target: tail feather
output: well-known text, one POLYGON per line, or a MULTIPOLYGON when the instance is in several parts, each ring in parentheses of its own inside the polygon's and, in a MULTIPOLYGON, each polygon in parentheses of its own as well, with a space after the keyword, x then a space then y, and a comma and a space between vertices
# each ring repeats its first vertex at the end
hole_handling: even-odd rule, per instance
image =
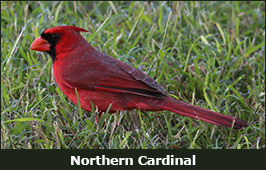
POLYGON ((232 116, 225 115, 208 110, 200 107, 185 103, 174 99, 169 97, 170 98, 166 99, 165 103, 162 107, 163 109, 168 110, 175 113, 190 117, 195 119, 199 119, 206 122, 216 125, 224 127, 228 127, 230 128, 233 126, 234 129, 240 129, 249 125, 248 124, 247 122, 241 119, 236 118, 232 116))

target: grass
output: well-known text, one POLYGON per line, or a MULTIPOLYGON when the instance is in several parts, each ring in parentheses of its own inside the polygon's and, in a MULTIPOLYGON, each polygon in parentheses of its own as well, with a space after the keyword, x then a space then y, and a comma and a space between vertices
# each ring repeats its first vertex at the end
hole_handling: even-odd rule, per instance
POLYGON ((113 148, 117 149, 134 148, 185 148, 196 149, 200 148, 217 149, 225 148, 230 149, 265 149, 265 2, 9 2, 3 1, 1 5, 1 148, 19 149, 60 148, 113 148), (85 38, 97 49, 137 68, 147 73, 163 86, 172 97, 209 109, 228 115, 236 116, 249 122, 249 127, 241 130, 233 130, 229 128, 223 128, 165 111, 161 112, 142 112, 137 110, 120 112, 115 114, 104 114, 97 125, 95 120, 96 112, 89 113, 70 102, 57 86, 52 73, 52 62, 48 55, 29 50, 30 45, 37 36, 46 29, 57 25, 73 25, 88 29, 90 33, 82 33, 85 38))

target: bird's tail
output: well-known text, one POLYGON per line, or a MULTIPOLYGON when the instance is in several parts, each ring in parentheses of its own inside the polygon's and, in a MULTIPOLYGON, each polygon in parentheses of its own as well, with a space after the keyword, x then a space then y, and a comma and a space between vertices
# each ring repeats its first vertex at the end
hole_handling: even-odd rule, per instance
POLYGON ((200 107, 189 104, 176 100, 172 98, 168 97, 165 101, 165 104, 161 107, 165 110, 166 110, 179 114, 190 117, 195 119, 199 119, 206 122, 216 125, 224 127, 228 127, 230 128, 233 126, 234 129, 239 129, 248 126, 248 124, 246 121, 236 118, 232 116, 225 115, 208 110, 200 107))

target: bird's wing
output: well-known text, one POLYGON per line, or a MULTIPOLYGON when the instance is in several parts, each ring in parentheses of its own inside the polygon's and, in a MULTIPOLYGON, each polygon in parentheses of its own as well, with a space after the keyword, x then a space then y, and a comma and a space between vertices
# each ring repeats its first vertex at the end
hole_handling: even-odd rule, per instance
POLYGON ((90 55, 87 57, 81 57, 75 62, 71 62, 64 68, 63 79, 64 83, 71 87, 76 88, 91 90, 101 90, 122 93, 127 93, 158 98, 162 98, 166 95, 163 88, 158 84, 154 80, 144 73, 129 65, 111 57, 99 52, 94 55, 90 55))
POLYGON ((155 89, 161 92, 161 93, 165 93, 165 89, 161 86, 153 79, 146 74, 142 72, 134 67, 120 61, 119 61, 118 65, 120 69, 126 73, 131 76, 136 80, 141 82, 149 86, 150 87, 155 89))

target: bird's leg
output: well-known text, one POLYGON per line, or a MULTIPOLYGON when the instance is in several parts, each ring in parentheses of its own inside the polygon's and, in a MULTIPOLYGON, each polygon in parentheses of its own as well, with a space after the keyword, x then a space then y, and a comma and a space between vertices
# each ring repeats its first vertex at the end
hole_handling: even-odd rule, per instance
POLYGON ((99 112, 99 114, 96 114, 96 121, 97 125, 99 125, 100 117, 101 119, 102 112, 99 112))

